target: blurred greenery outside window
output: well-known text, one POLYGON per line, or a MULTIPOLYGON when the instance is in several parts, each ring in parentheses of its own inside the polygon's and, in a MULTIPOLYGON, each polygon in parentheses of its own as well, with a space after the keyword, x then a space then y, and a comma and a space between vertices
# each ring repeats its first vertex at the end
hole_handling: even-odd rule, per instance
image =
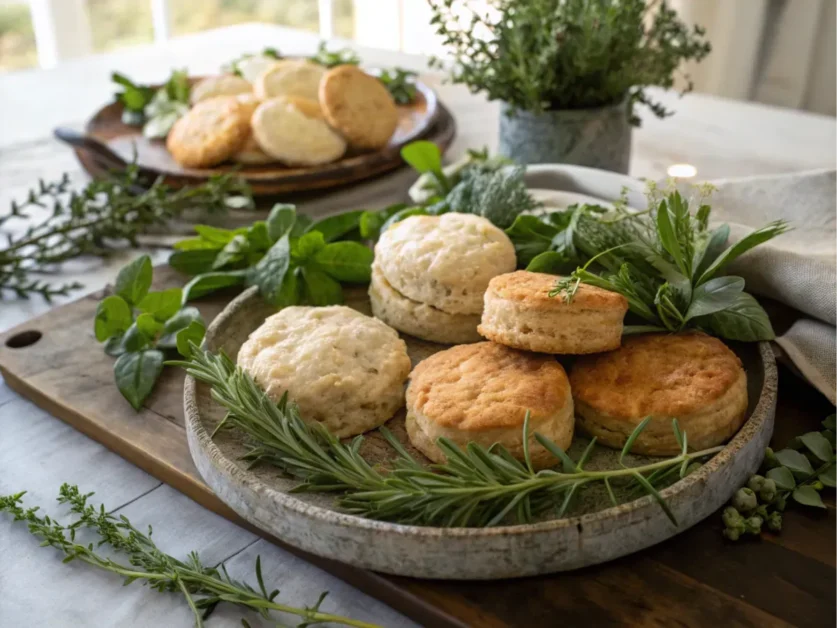
MULTIPOLYGON (((261 22, 286 26, 315 32, 319 32, 318 0, 169 0, 171 33, 175 36, 246 22, 261 22)), ((93 52, 101 52, 153 42, 153 33, 150 0, 86 0, 91 29, 93 52)), ((37 55, 31 17, 27 3, 16 4, 0 0, 0 71, 37 67, 37 55)), ((350 39, 354 36, 354 15, 353 0, 333 0, 333 27, 335 36, 350 39)), ((281 42, 276 42, 276 48, 282 49, 281 42)))

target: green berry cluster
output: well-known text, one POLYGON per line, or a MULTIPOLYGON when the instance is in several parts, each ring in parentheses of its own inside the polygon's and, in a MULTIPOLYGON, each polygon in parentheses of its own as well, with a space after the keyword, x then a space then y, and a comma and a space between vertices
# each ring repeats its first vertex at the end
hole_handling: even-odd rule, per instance
POLYGON ((835 488, 835 416, 830 414, 822 423, 824 429, 819 432, 809 432, 793 439, 787 448, 777 452, 767 447, 760 474, 753 475, 748 481, 746 486, 739 489, 723 512, 722 519, 724 525, 723 536, 733 542, 745 535, 760 535, 764 528, 777 533, 782 530, 783 515, 789 499, 806 506, 825 508, 820 493, 826 486, 835 488))

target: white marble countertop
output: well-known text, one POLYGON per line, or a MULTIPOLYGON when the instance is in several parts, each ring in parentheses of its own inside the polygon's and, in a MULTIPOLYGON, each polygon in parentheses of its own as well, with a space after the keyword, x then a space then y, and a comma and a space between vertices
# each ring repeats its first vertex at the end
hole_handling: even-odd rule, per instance
MULTIPOLYGON (((324 609, 388 626, 413 626, 409 620, 333 577, 206 510, 17 395, 0 382, 0 495, 28 489, 30 499, 55 513, 54 498, 62 482, 75 483, 118 512, 128 515, 138 527, 152 523, 159 546, 179 557, 195 549, 210 563, 225 561, 232 576, 250 578, 255 555, 261 555, 267 584, 282 589, 281 598, 299 605, 312 604, 323 589, 331 592, 324 609)), ((171 67, 188 67, 192 73, 211 73, 228 59, 272 45, 288 53, 313 51, 318 39, 312 34, 266 25, 242 25, 180 38, 158 46, 148 46, 72 61, 53 70, 0 75, 0 212, 6 212, 11 200, 21 198, 39 178, 51 180, 68 171, 77 182, 85 179, 71 151, 51 138, 51 129, 59 124, 81 126, 89 114, 111 98, 110 71, 117 69, 140 81, 164 80, 171 67)), ((675 94, 657 94, 677 114, 663 121, 646 115, 644 126, 634 133, 631 175, 659 179, 673 163, 690 163, 698 169, 698 178, 711 179, 835 167, 835 118, 694 94, 679 99, 675 94)), ((119 578, 76 563, 62 565, 56 551, 40 548, 23 526, 0 520, 0 626, 191 626, 191 613, 178 595, 156 593, 136 584, 123 589, 119 578)), ((441 85, 439 77, 428 77, 458 120, 458 135, 449 155, 455 157, 469 147, 496 146, 498 107, 458 86, 441 85)), ((412 175, 404 171, 316 203, 313 209, 383 205, 387 198, 403 195, 412 175)), ((90 290, 100 289, 135 252, 131 251, 104 262, 86 259, 66 265, 59 278, 78 279, 90 290)), ((27 320, 51 306, 40 301, 0 301, 0 330, 27 320)), ((424 58, 396 53, 360 49, 361 55, 369 65, 398 65, 426 71, 424 58)), ((240 609, 220 607, 207 626, 239 626, 240 609)), ((260 621, 249 613, 246 618, 256 627, 260 621)), ((162 261, 167 253, 157 250, 154 259, 162 261)))

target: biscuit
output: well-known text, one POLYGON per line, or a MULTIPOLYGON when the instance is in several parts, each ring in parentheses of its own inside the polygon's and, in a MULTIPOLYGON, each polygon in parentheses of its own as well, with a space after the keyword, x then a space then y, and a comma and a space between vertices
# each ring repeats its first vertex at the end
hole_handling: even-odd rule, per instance
POLYGON ((525 416, 529 412, 529 449, 533 466, 537 468, 552 466, 560 462, 533 438, 537 431, 565 450, 570 446, 574 432, 573 402, 568 379, 562 366, 553 357, 523 352, 489 342, 460 345, 435 354, 418 364, 411 374, 406 396, 407 410, 407 432, 412 444, 434 462, 442 463, 446 458, 435 442, 442 435, 463 448, 471 441, 488 448, 495 443, 503 445, 516 459, 523 460, 523 427, 525 416))
POLYGON ((449 213, 438 216, 411 216, 395 224, 382 234, 375 248, 375 259, 383 275, 393 288, 409 299, 432 306, 450 314, 481 314, 483 307, 483 295, 492 277, 515 270, 516 262, 515 248, 506 234, 486 219, 472 214, 449 213))
POLYGON ((387 421, 404 402, 403 386, 411 367, 405 344, 394 330, 377 320, 345 306, 314 307, 292 306, 283 309, 271 316, 253 332, 239 350, 237 362, 273 400, 278 402, 285 392, 298 405, 301 416, 307 422, 320 422, 333 434, 340 438, 351 436, 373 429, 387 421))
POLYGON ((358 148, 374 150, 382 148, 387 145, 398 124, 398 109, 390 93, 379 80, 353 65, 340 65, 325 73, 319 87, 319 99, 328 123, 342 134, 351 145, 358 148))
POLYGON ((191 88, 190 95, 190 101, 192 105, 196 104, 201 101, 218 96, 232 96, 240 94, 253 94, 253 87, 249 82, 241 77, 230 74, 224 74, 216 76, 211 76, 203 79, 198 82, 191 88))
POLYGON ((681 451, 672 430, 672 418, 677 418, 681 430, 687 434, 689 449, 698 450, 721 444, 734 435, 745 421, 748 403, 746 374, 738 357, 719 340, 701 333, 685 333, 676 335, 658 334, 625 337, 621 349, 607 353, 579 358, 573 367, 570 378, 578 420, 578 427, 598 439, 601 444, 621 449, 634 428, 648 415, 651 419, 634 443, 632 452, 653 455, 674 455, 681 451))
POLYGON ((303 60, 281 60, 273 64, 260 74, 254 85, 254 90, 257 96, 264 100, 280 96, 295 96, 317 101, 320 82, 326 72, 325 67, 303 60))
POLYGON ((304 115, 310 118, 324 120, 324 116, 318 101, 296 96, 287 96, 283 99, 292 105, 304 115))
POLYGON ((421 339, 444 344, 461 344, 477 342, 482 339, 476 330, 480 319, 479 315, 451 314, 422 303, 410 300, 395 290, 386 280, 377 265, 373 263, 369 294, 373 315, 394 328, 421 339))
POLYGON ((322 120, 309 117, 303 113, 294 104, 284 99, 278 98, 265 101, 257 108, 252 118, 252 131, 258 143, 266 153, 288 165, 301 165, 306 166, 322 164, 337 160, 345 153, 346 142, 322 120))
POLYGON ((262 165, 275 162, 275 158, 264 152, 251 132, 248 136, 243 145, 230 159, 235 162, 246 165, 262 165))
POLYGON ((552 275, 521 270, 495 277, 490 281, 484 297, 484 309, 479 330, 480 334, 492 341, 520 349, 553 354, 579 354, 596 353, 615 349, 620 346, 624 317, 628 309, 628 302, 623 295, 581 283, 571 303, 565 302, 562 295, 548 296, 558 277, 552 275))
POLYGON ((213 166, 227 159, 239 150, 246 140, 250 126, 246 107, 233 96, 219 96, 199 102, 174 124, 167 138, 166 145, 175 160, 184 166, 198 168, 213 166))

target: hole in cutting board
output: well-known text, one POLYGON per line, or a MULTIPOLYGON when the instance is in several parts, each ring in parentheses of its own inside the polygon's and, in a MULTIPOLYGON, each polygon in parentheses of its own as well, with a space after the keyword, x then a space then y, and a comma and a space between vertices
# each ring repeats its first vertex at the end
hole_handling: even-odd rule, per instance
POLYGON ((42 332, 35 330, 27 330, 14 335, 7 339, 5 343, 7 347, 15 349, 28 347, 34 344, 40 340, 42 336, 42 332))

